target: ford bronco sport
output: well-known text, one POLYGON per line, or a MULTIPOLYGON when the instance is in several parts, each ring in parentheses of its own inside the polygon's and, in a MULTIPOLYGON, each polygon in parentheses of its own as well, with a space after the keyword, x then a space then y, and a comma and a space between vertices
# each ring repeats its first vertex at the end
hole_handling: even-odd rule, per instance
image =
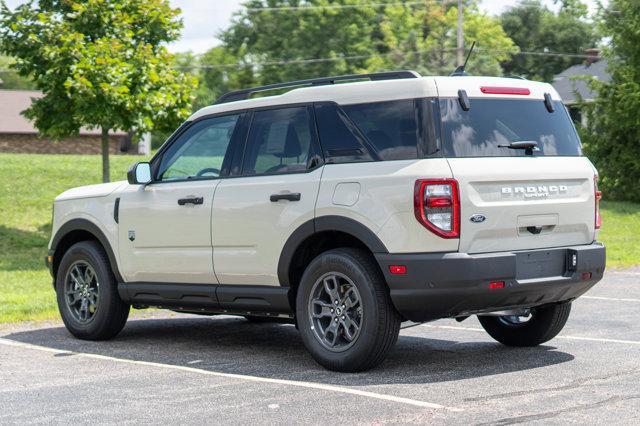
POLYGON ((578 136, 558 93, 548 84, 518 79, 482 77, 423 77, 408 71, 298 81, 232 92, 197 112, 174 133, 150 161, 133 165, 126 181, 71 189, 55 198, 52 234, 47 259, 54 281, 60 313, 68 330, 79 339, 111 339, 123 329, 130 309, 150 306, 203 315, 230 314, 265 320, 289 320, 295 323, 310 354, 324 367, 340 371, 360 371, 379 365, 396 342, 402 321, 420 322, 477 315, 482 326, 495 340, 510 346, 536 346, 556 336, 567 322, 572 302, 603 277, 606 250, 597 240, 600 217, 596 170, 582 153, 578 136), (280 94, 258 97, 252 95, 274 90, 280 94))

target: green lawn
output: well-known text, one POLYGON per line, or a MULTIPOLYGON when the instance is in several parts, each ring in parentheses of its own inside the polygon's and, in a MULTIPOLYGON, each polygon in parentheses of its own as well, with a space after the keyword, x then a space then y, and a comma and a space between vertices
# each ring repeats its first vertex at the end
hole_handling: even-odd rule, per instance
MULTIPOLYGON (((71 187, 101 182, 101 157, 92 155, 81 156, 0 154, 0 323, 27 320, 49 319, 58 315, 50 275, 43 264, 51 229, 52 202, 56 195, 71 187)), ((111 180, 126 180, 126 172, 129 166, 143 157, 134 156, 111 156, 111 180)))
MULTIPOLYGON (((30 155, 0 154, 0 323, 27 320, 49 319, 58 316, 50 276, 44 265, 47 244, 50 237, 51 205, 56 195, 71 187, 101 182, 101 161, 99 156, 30 155)), ((604 226, 599 238, 607 244, 608 267, 626 267, 640 264, 640 205, 620 202, 603 202, 604 226)), ((143 158, 132 156, 111 156, 112 180, 124 179, 128 166, 143 158)))

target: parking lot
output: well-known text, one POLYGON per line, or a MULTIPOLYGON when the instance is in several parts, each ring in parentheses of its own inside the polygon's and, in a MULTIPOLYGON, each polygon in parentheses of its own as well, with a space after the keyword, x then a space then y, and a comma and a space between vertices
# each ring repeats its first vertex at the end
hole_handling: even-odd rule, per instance
POLYGON ((84 342, 71 338, 60 323, 7 325, 0 328, 0 423, 245 423, 425 423, 446 424, 591 423, 640 424, 640 269, 610 272, 588 295, 574 303, 572 315, 560 336, 539 348, 525 349, 505 348, 486 336, 475 317, 459 323, 450 319, 403 329, 396 347, 381 367, 362 374, 338 374, 321 369, 308 355, 294 326, 282 324, 252 324, 239 317, 202 317, 155 312, 134 316, 117 339, 107 342, 84 342))

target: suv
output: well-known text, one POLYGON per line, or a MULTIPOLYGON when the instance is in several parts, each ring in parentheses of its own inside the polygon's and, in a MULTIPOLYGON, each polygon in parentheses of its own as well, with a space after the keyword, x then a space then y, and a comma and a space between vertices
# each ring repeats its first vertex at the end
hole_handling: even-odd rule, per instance
POLYGON ((379 365, 396 342, 402 321, 420 322, 477 315, 484 329, 496 340, 508 346, 536 346, 553 338, 565 326, 572 302, 602 278, 605 267, 605 247, 596 241, 600 220, 596 169, 582 153, 578 135, 556 91, 548 84, 519 79, 463 76, 422 77, 411 70, 300 81, 231 92, 196 113, 166 141, 151 161, 134 164, 126 181, 70 189, 56 198, 47 263, 52 273, 62 320, 73 335, 82 339, 110 339, 120 332, 131 308, 155 307, 202 315, 231 314, 258 320, 294 321, 310 354, 325 368, 341 371, 361 371, 379 365), (278 89, 282 94, 256 98, 251 95, 278 89))

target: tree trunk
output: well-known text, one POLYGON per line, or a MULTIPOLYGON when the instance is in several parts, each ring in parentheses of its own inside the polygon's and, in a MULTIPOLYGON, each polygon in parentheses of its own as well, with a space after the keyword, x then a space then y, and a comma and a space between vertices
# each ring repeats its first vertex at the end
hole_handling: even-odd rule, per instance
POLYGON ((109 129, 103 127, 101 136, 102 136, 102 179, 105 183, 110 181, 109 155, 109 129))

